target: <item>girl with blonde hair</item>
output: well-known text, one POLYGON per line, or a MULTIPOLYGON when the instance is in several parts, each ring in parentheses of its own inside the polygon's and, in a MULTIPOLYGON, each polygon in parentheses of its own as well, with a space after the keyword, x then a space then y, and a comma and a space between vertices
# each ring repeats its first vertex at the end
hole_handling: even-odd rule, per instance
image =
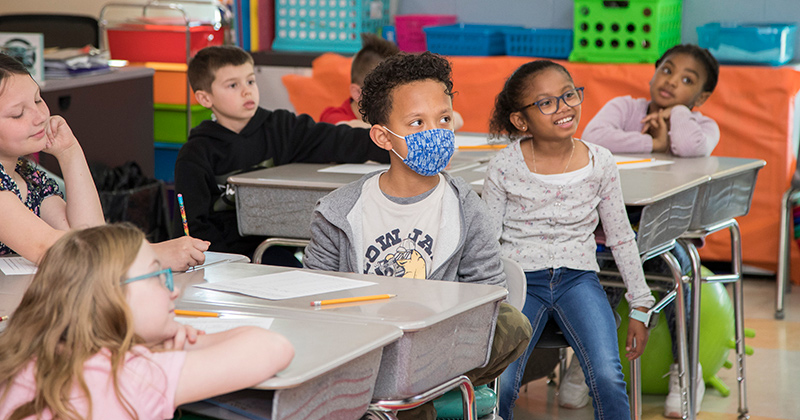
POLYGON ((171 270, 162 268, 156 254, 139 229, 127 224, 114 224, 65 233, 45 254, 28 290, 0 336, 0 418, 12 420, 31 418, 72 420, 98 418, 171 419, 177 406, 255 385, 274 375, 288 365, 294 355, 291 345, 283 336, 255 327, 242 327, 215 334, 206 334, 174 321, 174 302, 179 292, 173 285, 171 270))

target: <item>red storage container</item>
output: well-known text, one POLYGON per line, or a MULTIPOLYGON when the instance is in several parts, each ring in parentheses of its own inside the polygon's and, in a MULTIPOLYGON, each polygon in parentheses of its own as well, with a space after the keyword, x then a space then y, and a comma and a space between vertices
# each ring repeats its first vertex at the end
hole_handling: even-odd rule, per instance
MULTIPOLYGON (((112 59, 123 59, 136 62, 163 62, 186 63, 186 32, 187 26, 138 23, 126 23, 107 28, 108 47, 112 59)), ((224 27, 216 28, 212 25, 202 24, 188 27, 190 34, 190 57, 194 56, 198 51, 205 47, 222 45, 224 40, 224 27)))

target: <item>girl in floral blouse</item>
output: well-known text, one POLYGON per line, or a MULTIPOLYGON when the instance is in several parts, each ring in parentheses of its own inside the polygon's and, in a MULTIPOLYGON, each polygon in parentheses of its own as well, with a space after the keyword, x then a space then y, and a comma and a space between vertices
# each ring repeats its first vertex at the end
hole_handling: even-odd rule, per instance
MULTIPOLYGON (((606 236, 606 243, 611 249, 628 290, 626 295, 631 307, 645 312, 655 301, 644 279, 635 238, 625 211, 616 164, 610 151, 574 138, 580 118, 583 88, 575 86, 565 67, 550 61, 540 60, 524 64, 512 74, 497 98, 490 128, 494 136, 506 136, 513 142, 493 158, 489 165, 482 196, 495 220, 502 255, 518 261, 526 271, 527 297, 523 312, 529 319, 534 330, 527 352, 505 370, 501 378, 500 416, 508 420, 513 420, 513 407, 527 360, 536 344, 547 321, 552 318, 559 326, 580 361, 592 396, 596 419, 628 419, 630 412, 619 357, 615 317, 597 277, 596 245, 593 233, 601 220, 606 236)), ((649 334, 643 322, 630 320, 626 349, 628 359, 637 358, 643 351, 649 334)))
MULTIPOLYGON (((94 183, 81 147, 65 120, 59 116, 52 116, 42 98, 39 87, 22 63, 5 54, 0 54, 0 208, 3 212, 0 227, 0 255, 15 253, 37 263, 46 250, 67 231, 105 224, 103 212, 94 183), (67 192, 67 201, 54 182, 24 156, 43 151, 52 155, 58 160, 67 192)), ((204 252, 209 246, 208 242, 185 236, 180 238, 152 245, 164 265, 175 270, 184 270, 205 260, 204 252)))

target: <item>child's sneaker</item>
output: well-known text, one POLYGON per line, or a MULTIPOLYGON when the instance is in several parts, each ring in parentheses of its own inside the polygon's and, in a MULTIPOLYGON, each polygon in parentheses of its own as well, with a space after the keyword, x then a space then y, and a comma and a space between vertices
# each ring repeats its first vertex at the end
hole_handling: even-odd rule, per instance
MULTIPOLYGON (((670 366, 669 393, 665 399, 664 417, 671 418, 682 418, 681 411, 681 394, 679 380, 678 364, 673 364, 670 366)), ((700 407, 704 396, 705 388, 705 384, 702 371, 702 366, 698 363, 698 371, 696 383, 696 414, 700 411, 700 407)))
POLYGON ((584 407, 590 402, 589 389, 585 382, 585 378, 577 357, 573 354, 572 359, 561 381, 558 394, 558 404, 562 407, 572 409, 576 409, 584 407))

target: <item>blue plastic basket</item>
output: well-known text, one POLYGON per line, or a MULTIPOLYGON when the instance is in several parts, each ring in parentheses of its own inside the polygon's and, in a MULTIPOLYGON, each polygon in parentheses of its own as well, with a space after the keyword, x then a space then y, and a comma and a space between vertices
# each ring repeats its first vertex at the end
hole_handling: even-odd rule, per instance
POLYGON ((424 28, 427 40, 427 49, 437 54, 459 56, 483 56, 502 55, 506 53, 505 37, 504 30, 511 28, 521 28, 519 27, 490 25, 462 24, 424 28))
POLYGON ((517 56, 551 58, 557 58, 564 59, 568 58, 573 46, 573 31, 569 29, 543 29, 514 28, 505 30, 506 54, 510 56, 517 56))
POLYGON ((273 44, 273 50, 292 51, 301 51, 355 53, 361 49, 361 32, 378 33, 382 27, 389 24, 389 0, 275 0, 275 38, 273 44))
POLYGON ((709 23, 697 28, 698 38, 698 44, 702 47, 707 48, 721 63, 753 63, 774 65, 782 65, 793 59, 794 51, 796 24, 770 23, 709 23))

